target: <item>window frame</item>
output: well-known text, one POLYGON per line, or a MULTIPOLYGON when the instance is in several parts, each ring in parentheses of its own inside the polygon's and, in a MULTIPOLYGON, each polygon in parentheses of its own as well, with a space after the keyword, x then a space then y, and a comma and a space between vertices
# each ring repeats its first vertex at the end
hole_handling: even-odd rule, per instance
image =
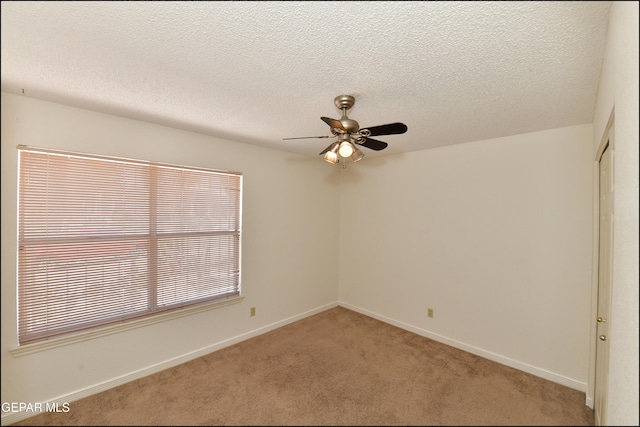
MULTIPOLYGON (((228 171, 114 157, 37 147, 19 145, 18 204, 18 274, 16 287, 17 291, 18 319, 18 347, 13 349, 12 353, 24 353, 108 334, 170 319, 239 302, 243 299, 241 274, 242 222, 243 177, 241 173, 228 171), (230 255, 225 256, 231 261, 222 263, 223 267, 228 268, 222 273, 232 277, 230 284, 219 285, 211 281, 211 275, 197 281, 211 282, 198 288, 204 293, 195 298, 191 296, 185 297, 178 303, 174 303, 159 309, 154 305, 159 303, 155 300, 151 309, 135 314, 125 314, 123 318, 112 317, 95 325, 72 325, 70 330, 55 328, 58 332, 35 334, 35 337, 24 339, 21 333, 22 312, 21 289, 25 287, 22 260, 25 247, 29 246, 29 239, 24 238, 25 228, 23 214, 23 196, 22 183, 23 179, 22 162, 22 153, 34 153, 38 155, 69 159, 75 158, 92 161, 109 162, 119 165, 124 164, 144 168, 149 171, 148 192, 154 196, 149 196, 149 217, 156 216, 161 218, 164 213, 158 213, 158 209, 151 206, 157 202, 158 192, 163 194, 159 184, 150 177, 162 170, 184 172, 188 176, 199 177, 226 178, 236 187, 224 187, 222 197, 227 197, 232 205, 230 209, 235 217, 228 219, 232 226, 221 225, 232 228, 219 231, 209 230, 202 232, 185 231, 170 233, 172 238, 187 240, 197 235, 201 240, 214 239, 211 235, 232 236, 227 238, 233 243, 214 243, 215 247, 211 249, 207 240, 202 247, 198 246, 194 251, 197 259, 204 256, 200 252, 221 252, 220 248, 232 251, 230 255), (237 267, 237 271, 232 269, 237 267)), ((145 262, 158 257, 159 250, 154 251, 152 240, 159 241, 163 235, 161 231, 150 229, 154 226, 149 225, 148 233, 131 237, 130 239, 148 239, 148 253, 144 257, 131 256, 135 259, 141 259, 145 262)), ((157 280, 147 279, 150 294, 157 293, 160 286, 157 280)), ((157 275, 155 261, 151 261, 146 268, 146 276, 157 275)), ((99 242, 102 238, 105 242, 112 241, 109 237, 123 240, 122 235, 108 234, 97 237, 99 242)), ((183 224, 179 222, 165 227, 189 228, 190 223, 183 224)), ((170 254, 175 253, 180 256, 185 252, 173 249, 165 252, 170 254)), ((212 202, 205 202, 205 206, 211 211, 215 209, 212 202)), ((192 285, 176 285, 169 285, 181 290, 192 285)), ((206 272, 215 271, 208 263, 205 268, 206 272)), ((178 187, 182 198, 185 187, 178 187)), ((208 224, 208 216, 203 221, 197 220, 208 224)), ((48 286, 48 277, 44 282, 48 286)), ((173 269, 168 275, 172 277, 173 269)), ((189 295, 198 293, 190 291, 189 295)), ((46 239, 41 238, 39 244, 46 239)), ((150 225, 154 220, 149 220, 150 225)), ((134 214, 139 216, 140 212, 134 214)), ((202 227, 201 224, 194 225, 202 227)))

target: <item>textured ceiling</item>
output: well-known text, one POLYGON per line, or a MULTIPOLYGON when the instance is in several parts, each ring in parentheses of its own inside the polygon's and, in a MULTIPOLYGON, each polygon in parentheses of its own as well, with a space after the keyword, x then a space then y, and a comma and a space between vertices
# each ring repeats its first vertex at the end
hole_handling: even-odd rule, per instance
POLYGON ((38 98, 317 157, 332 139, 282 140, 287 137, 330 135, 330 129, 319 117, 341 118, 333 98, 343 94, 353 95, 357 102, 347 114, 364 128, 399 121, 409 126, 406 134, 375 137, 390 144, 383 152, 363 149, 366 157, 392 154, 592 122, 611 2, 262 2, 33 2, 1 2, 1 91, 38 98))

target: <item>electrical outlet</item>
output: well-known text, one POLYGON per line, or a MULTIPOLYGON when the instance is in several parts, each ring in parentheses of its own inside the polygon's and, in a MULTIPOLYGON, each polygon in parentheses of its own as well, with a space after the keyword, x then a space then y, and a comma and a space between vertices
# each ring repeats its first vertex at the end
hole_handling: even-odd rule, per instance
POLYGON ((251 317, 255 316, 256 312, 256 308, 255 307, 251 307, 250 310, 250 316, 253 316, 251 317))
POLYGON ((434 316, 434 310, 432 308, 428 308, 427 314, 429 318, 433 318, 434 316))

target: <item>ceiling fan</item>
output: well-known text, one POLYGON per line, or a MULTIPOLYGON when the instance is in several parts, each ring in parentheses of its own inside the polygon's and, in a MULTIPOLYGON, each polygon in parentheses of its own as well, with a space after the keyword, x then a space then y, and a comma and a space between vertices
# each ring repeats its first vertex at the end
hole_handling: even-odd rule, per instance
POLYGON ((356 162, 362 159, 365 155, 356 147, 359 145, 377 151, 385 149, 388 145, 388 143, 371 138, 373 136, 401 134, 405 133, 408 129, 405 124, 398 122, 382 125, 364 128, 360 129, 358 122, 347 117, 347 110, 352 108, 355 102, 355 98, 350 95, 339 95, 334 100, 335 106, 342 111, 342 117, 338 120, 326 117, 320 117, 324 122, 330 126, 332 135, 326 136, 299 137, 297 138, 282 138, 285 140, 315 138, 330 138, 337 137, 337 140, 332 143, 319 154, 324 156, 324 160, 330 163, 335 164, 340 162, 340 157, 343 159, 343 167, 347 167, 344 163, 347 159, 356 162))

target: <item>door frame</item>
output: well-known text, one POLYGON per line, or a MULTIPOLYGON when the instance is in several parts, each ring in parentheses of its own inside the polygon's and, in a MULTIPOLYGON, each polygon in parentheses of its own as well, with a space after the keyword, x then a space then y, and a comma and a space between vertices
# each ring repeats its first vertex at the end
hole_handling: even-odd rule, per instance
MULTIPOLYGON (((591 315, 589 319, 590 324, 589 371, 586 398, 586 405, 590 408, 595 410, 595 391, 596 369, 597 324, 599 277, 599 256, 600 232, 599 228, 600 204, 600 160, 606 148, 615 149, 615 136, 613 136, 615 116, 615 106, 610 113, 608 122, 604 130, 593 160, 593 195, 592 199, 593 203, 592 212, 593 223, 592 244, 592 281, 591 304, 591 315)), ((614 160, 614 171, 615 169, 615 158, 614 160)))

